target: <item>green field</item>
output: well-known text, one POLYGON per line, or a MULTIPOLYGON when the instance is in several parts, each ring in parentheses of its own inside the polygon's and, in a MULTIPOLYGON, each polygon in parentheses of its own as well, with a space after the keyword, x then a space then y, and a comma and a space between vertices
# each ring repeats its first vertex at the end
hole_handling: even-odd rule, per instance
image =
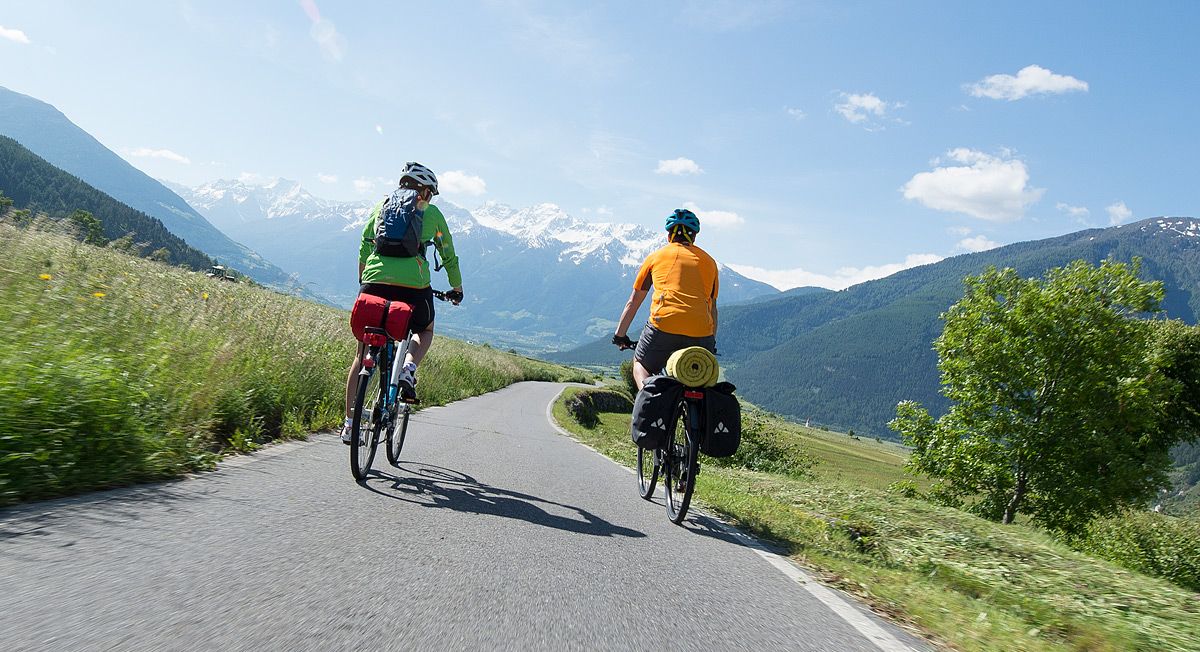
MULTIPOLYGON (((1039 650, 1200 650, 1200 594, 1076 552, 1043 533, 1021 524, 1007 526, 888 491, 889 484, 903 479, 904 450, 893 445, 800 426, 751 412, 753 419, 765 419, 777 437, 790 439, 802 456, 817 461, 801 478, 704 463, 694 499, 702 508, 770 542, 823 581, 855 595, 881 613, 948 649, 989 651, 1039 650)), ((600 413, 600 423, 591 429, 580 425, 568 414, 564 403, 579 389, 571 388, 555 408, 556 419, 576 437, 624 465, 634 467, 636 449, 630 441, 628 413, 600 413)), ((636 497, 636 483, 631 478, 627 500, 631 509, 651 509, 636 497)))

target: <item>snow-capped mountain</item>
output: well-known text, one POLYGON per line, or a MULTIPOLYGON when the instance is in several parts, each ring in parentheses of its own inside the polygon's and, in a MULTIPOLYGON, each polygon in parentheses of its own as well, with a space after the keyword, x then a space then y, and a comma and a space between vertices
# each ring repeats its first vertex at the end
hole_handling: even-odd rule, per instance
POLYGON ((546 203, 522 210, 515 210, 508 206, 492 202, 488 202, 470 213, 480 225, 510 234, 524 241, 528 246, 538 248, 554 247, 560 251, 559 260, 581 264, 590 257, 598 257, 605 261, 615 261, 624 266, 638 266, 647 254, 662 246, 664 237, 639 225, 624 223, 593 223, 571 217, 554 204, 546 203))
MULTIPOLYGON (((445 215, 460 263, 467 300, 461 308, 438 305, 438 329, 457 336, 530 352, 569 348, 612 330, 631 288, 633 275, 645 256, 665 243, 665 235, 635 224, 615 222, 597 223, 576 219, 549 202, 520 210, 490 201, 472 212, 444 200, 434 201, 445 215)), ((363 227, 377 199, 342 203, 313 196, 296 182, 281 179, 264 185, 252 186, 228 179, 193 188, 171 187, 225 234, 258 250, 281 267, 298 275, 300 284, 348 308, 357 294, 357 256, 363 227)), ((726 303, 778 292, 775 288, 743 277, 722 265, 721 302, 726 303)), ((446 277, 436 273, 434 287, 446 287, 446 277)))

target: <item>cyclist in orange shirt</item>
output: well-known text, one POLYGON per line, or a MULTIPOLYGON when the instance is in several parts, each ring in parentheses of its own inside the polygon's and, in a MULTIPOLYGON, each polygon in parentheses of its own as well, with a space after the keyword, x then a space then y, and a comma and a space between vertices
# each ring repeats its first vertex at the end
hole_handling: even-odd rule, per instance
POLYGON ((715 353, 715 333, 717 326, 718 269, 715 260, 693 242, 700 229, 699 220, 691 210, 677 209, 666 221, 669 243, 647 257, 636 276, 633 291, 623 310, 612 341, 623 350, 635 347, 633 377, 640 390, 647 377, 661 372, 671 354, 678 350, 694 346, 701 346, 715 353), (652 286, 654 291, 649 318, 636 345, 627 336, 629 326, 652 286))

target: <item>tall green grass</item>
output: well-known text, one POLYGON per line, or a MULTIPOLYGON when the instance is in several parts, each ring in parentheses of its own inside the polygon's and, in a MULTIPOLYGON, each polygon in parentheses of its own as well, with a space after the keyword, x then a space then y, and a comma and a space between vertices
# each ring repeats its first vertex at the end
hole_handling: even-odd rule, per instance
MULTIPOLYGON (((223 452, 251 450, 278 437, 301 437, 311 429, 330 427, 342 419, 346 373, 354 348, 347 312, 287 296, 252 285, 211 280, 202 275, 90 245, 33 226, 19 229, 0 220, 0 504, 33 500, 176 476, 191 471, 212 468, 223 452)), ((525 379, 590 380, 590 375, 438 337, 421 369, 419 390, 424 405, 438 405, 525 379)))
MULTIPOLYGON (((767 432, 774 441, 789 441, 790 450, 817 463, 801 475, 777 473, 703 459, 695 500, 705 508, 770 541, 821 579, 857 596, 882 613, 950 649, 994 652, 1060 650, 1120 651, 1200 650, 1200 594, 1073 550, 1044 533, 1022 525, 1000 525, 963 512, 890 492, 888 486, 903 478, 903 451, 894 445, 801 427, 750 410, 746 414, 756 430, 767 432)), ((633 466, 636 450, 630 440, 628 414, 602 413, 596 426, 585 428, 570 418, 560 402, 554 412, 561 425, 588 444, 628 466, 633 466)), ((632 479, 626 501, 632 510, 653 508, 636 497, 632 479)), ((1187 525, 1180 524, 1179 542, 1186 541, 1187 525)))

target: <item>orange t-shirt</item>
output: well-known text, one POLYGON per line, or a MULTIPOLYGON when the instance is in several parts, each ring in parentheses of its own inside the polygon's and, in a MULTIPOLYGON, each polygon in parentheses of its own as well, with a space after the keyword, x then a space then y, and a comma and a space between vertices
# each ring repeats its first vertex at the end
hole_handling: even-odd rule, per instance
POLYGON ((714 259, 697 246, 678 243, 670 243, 649 255, 640 268, 634 283, 636 289, 648 291, 653 285, 651 312, 648 323, 663 332, 692 337, 703 337, 715 334, 710 311, 718 295, 718 268, 714 259))

